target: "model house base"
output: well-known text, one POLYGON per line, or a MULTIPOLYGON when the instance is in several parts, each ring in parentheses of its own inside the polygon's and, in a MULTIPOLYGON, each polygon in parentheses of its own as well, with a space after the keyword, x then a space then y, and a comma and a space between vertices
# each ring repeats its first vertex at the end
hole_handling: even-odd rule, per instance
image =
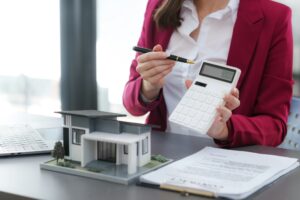
POLYGON ((75 163, 71 166, 75 168, 63 167, 56 164, 56 160, 51 160, 40 165, 41 169, 44 169, 52 171, 84 177, 101 180, 127 185, 131 183, 135 183, 141 175, 147 173, 151 171, 159 168, 172 162, 172 160, 168 160, 164 162, 159 162, 156 160, 152 160, 148 163, 142 167, 138 167, 136 173, 128 175, 127 170, 127 165, 115 165, 111 163, 100 161, 93 161, 83 168, 80 163, 75 163))
POLYGON ((57 112, 63 115, 64 120, 63 129, 63 146, 63 150, 59 151, 64 153, 63 160, 59 162, 51 161, 41 164, 41 168, 72 174, 127 184, 142 174, 161 166, 168 162, 159 162, 156 160, 151 160, 151 126, 142 124, 119 121, 116 117, 122 117, 126 115, 98 111, 94 110, 81 110, 79 111, 65 111, 57 112))

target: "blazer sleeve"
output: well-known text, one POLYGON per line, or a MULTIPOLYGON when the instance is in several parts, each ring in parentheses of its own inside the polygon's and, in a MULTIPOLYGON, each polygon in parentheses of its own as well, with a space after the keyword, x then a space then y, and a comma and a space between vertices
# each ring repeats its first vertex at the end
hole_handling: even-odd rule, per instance
POLYGON ((291 11, 288 7, 282 14, 277 22, 273 35, 271 45, 269 50, 261 85, 256 100, 253 113, 254 113, 251 117, 234 113, 227 123, 229 130, 229 137, 227 142, 215 141, 220 145, 224 147, 233 147, 258 144, 262 145, 275 146, 279 145, 285 137, 287 130, 287 125, 286 125, 290 107, 290 102, 293 91, 292 71, 293 53, 293 45, 291 21, 291 11))
MULTIPOLYGON (((123 104, 129 113, 136 116, 140 116, 145 114, 150 111, 155 109, 159 105, 162 100, 162 92, 160 92, 159 96, 156 100, 152 102, 147 104, 143 102, 140 96, 140 91, 142 83, 142 78, 136 70, 137 64, 138 64, 136 59, 139 54, 137 53, 134 60, 131 63, 129 80, 126 84, 124 89, 123 96, 123 104)), ((158 1, 156 0, 149 0, 146 9, 142 31, 138 42, 138 46, 150 48, 153 48, 154 44, 153 39, 153 34, 155 26, 152 16, 158 1)))

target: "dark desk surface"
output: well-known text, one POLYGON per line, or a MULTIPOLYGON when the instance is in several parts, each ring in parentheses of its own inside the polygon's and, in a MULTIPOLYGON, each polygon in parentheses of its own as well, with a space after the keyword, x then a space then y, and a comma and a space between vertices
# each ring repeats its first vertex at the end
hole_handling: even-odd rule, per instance
MULTIPOLYGON (((200 199, 207 199, 203 197, 193 196, 186 197, 174 192, 165 191, 132 185, 127 186, 96 180, 80 177, 63 174, 44 170, 40 170, 39 164, 50 159, 50 156, 31 156, 27 157, 0 158, 0 199, 19 199, 11 194, 39 199, 68 200, 81 200, 85 199, 92 200, 96 199, 123 200, 158 200, 163 199, 167 200, 187 199, 185 200, 200 199)), ((152 153, 156 154, 160 153, 170 158, 179 159, 198 151, 207 146, 216 146, 210 139, 172 134, 156 133, 152 133, 152 153)), ((274 182, 274 183, 262 189, 248 199, 280 200, 284 199, 295 200, 300 198, 300 168, 297 168, 296 170, 274 182)), ((243 150, 299 158, 300 160, 300 152, 291 151, 277 148, 264 147, 258 146, 239 148, 243 150)))

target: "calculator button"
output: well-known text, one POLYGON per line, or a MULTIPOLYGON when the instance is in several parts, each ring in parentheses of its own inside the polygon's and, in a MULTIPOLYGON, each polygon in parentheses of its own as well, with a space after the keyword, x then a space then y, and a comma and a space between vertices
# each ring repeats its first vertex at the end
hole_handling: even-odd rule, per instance
POLYGON ((214 113, 215 109, 215 107, 214 107, 210 105, 209 104, 207 111, 208 114, 210 114, 214 113))
POLYGON ((195 109, 200 110, 201 110, 201 108, 203 104, 199 103, 201 102, 196 102, 194 106, 195 106, 195 109))
POLYGON ((198 99, 200 102, 204 102, 205 100, 205 95, 201 94, 199 95, 199 99, 198 99))
POLYGON ((178 114, 177 119, 179 122, 183 120, 184 118, 184 116, 180 114, 178 114))
POLYGON ((205 106, 202 106, 201 110, 204 112, 206 112, 208 109, 208 105, 203 105, 205 106))
POLYGON ((185 124, 189 124, 190 120, 191 122, 190 118, 186 117, 185 117, 183 121, 185 124))
POLYGON ((197 120, 201 121, 203 117, 203 114, 201 113, 197 113, 196 118, 197 120))
POLYGON ((212 102, 213 98, 212 98, 208 96, 207 95, 206 102, 208 104, 210 104, 212 102))
POLYGON ((212 102, 211 103, 212 106, 217 106, 221 104, 221 99, 217 98, 214 98, 212 102))
POLYGON ((210 117, 211 116, 206 113, 204 113, 203 116, 203 121, 208 122, 210 117))
POLYGON ((185 99, 182 99, 181 103, 180 101, 181 105, 185 106, 187 103, 188 99, 187 98, 183 98, 185 99))
POLYGON ((187 116, 189 117, 193 117, 194 116, 193 113, 194 111, 190 108, 186 110, 188 110, 187 116))
POLYGON ((182 105, 178 105, 176 108, 177 113, 178 112, 181 112, 184 108, 182 105))
POLYGON ((187 115, 188 113, 188 112, 187 108, 185 108, 180 112, 184 115, 187 115))

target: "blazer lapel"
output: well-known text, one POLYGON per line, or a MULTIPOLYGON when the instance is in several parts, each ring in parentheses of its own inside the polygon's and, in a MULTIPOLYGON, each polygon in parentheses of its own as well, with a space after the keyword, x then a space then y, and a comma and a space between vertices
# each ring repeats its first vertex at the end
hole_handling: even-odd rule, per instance
POLYGON ((264 17, 261 9, 259 0, 240 0, 240 3, 238 11, 237 20, 233 32, 231 44, 228 57, 227 64, 233 66, 237 67, 241 69, 241 75, 238 83, 236 88, 240 88, 242 82, 251 62, 258 40, 260 34, 263 27, 264 17))

